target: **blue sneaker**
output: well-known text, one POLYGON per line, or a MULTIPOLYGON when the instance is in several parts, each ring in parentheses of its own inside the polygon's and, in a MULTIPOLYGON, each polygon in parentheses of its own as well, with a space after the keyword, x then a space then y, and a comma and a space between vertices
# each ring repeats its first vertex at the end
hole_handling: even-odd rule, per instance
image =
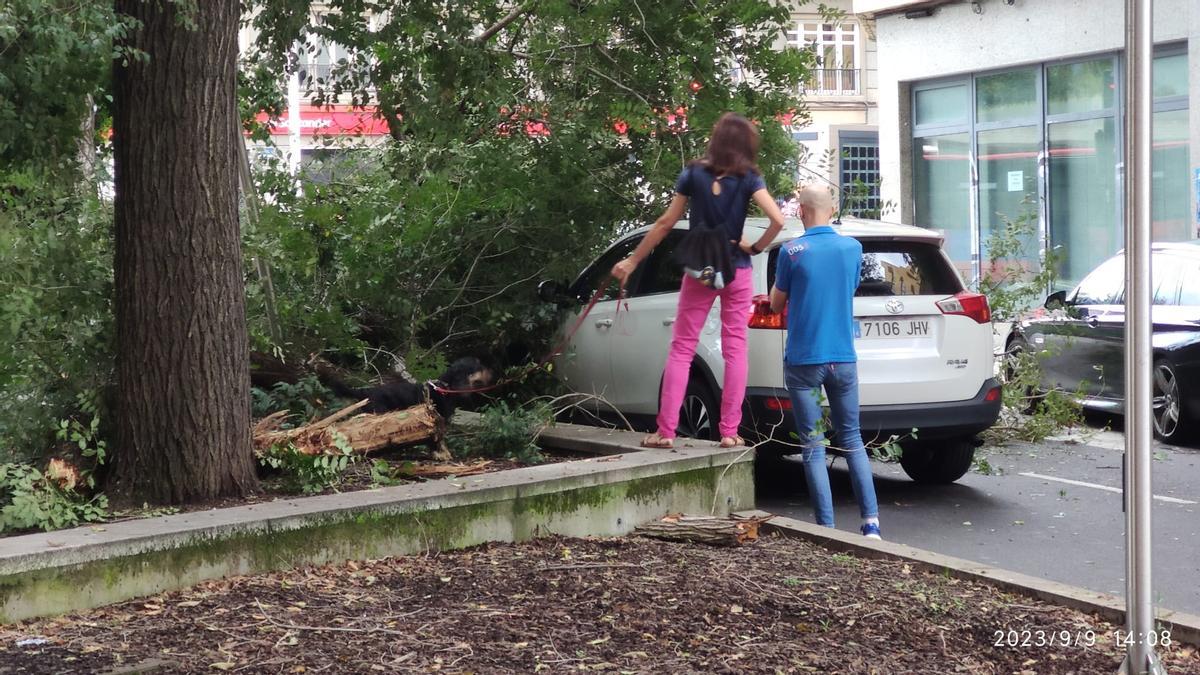
POLYGON ((874 523, 866 523, 861 526, 860 531, 865 537, 877 540, 881 540, 881 532, 878 524, 874 523))

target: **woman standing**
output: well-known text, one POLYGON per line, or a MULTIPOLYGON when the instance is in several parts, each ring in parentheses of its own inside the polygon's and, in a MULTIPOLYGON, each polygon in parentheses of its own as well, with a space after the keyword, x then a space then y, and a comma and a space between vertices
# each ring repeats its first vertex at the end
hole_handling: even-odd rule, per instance
POLYGON ((706 248, 699 238, 719 232, 724 259, 700 268, 685 267, 670 350, 665 367, 656 431, 641 441, 644 447, 672 448, 681 406, 699 334, 714 300, 721 298, 721 348, 725 364, 719 427, 722 448, 745 444, 738 435, 748 370, 747 334, 753 288, 750 256, 759 254, 772 242, 783 225, 783 216, 767 189, 756 164, 759 142, 758 132, 749 120, 734 113, 726 113, 715 123, 705 156, 689 164, 679 175, 670 206, 630 256, 614 265, 612 273, 622 284, 663 239, 683 215, 691 198, 690 231, 682 246, 692 242, 691 250, 706 248), (765 212, 771 224, 756 242, 743 240, 743 228, 751 199, 765 212))

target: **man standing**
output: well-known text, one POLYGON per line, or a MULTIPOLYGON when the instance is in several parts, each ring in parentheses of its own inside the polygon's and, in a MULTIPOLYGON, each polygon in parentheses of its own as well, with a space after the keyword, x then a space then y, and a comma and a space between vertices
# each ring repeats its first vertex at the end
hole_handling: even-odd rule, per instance
POLYGON ((862 260, 862 245, 855 239, 837 234, 828 224, 835 208, 829 191, 811 185, 799 190, 798 197, 801 218, 806 233, 783 245, 770 298, 772 309, 777 313, 787 309, 787 337, 784 361, 785 381, 791 399, 797 433, 803 448, 803 466, 818 525, 834 527, 834 514, 825 457, 825 439, 816 426, 822 415, 820 392, 824 386, 836 439, 846 456, 852 488, 860 508, 862 535, 880 540, 878 509, 869 460, 860 434, 857 359, 854 345, 853 298, 859 282, 862 260))

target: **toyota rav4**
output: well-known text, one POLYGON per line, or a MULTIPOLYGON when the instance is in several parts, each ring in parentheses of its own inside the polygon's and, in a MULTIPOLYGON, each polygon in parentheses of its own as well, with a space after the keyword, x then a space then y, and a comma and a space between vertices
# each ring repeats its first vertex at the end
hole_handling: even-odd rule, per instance
MULTIPOLYGON (((924 228, 848 218, 835 229, 863 243, 863 265, 854 310, 860 389, 861 425, 866 443, 900 439, 903 470, 918 483, 952 483, 971 468, 977 435, 995 423, 1001 406, 1000 384, 994 376, 993 333, 986 297, 967 290, 941 247, 940 234, 924 228)), ((633 251, 649 228, 642 228, 623 236, 587 267, 570 287, 544 281, 541 296, 569 306, 563 329, 574 325, 597 290, 605 289, 555 364, 555 372, 573 390, 593 395, 597 414, 614 409, 643 428, 651 428, 658 408, 663 368, 670 342, 682 273, 670 254, 687 229, 681 222, 640 266, 627 283, 623 301, 615 283, 606 283, 613 265, 633 251)), ((766 253, 752 258, 756 298, 746 319, 749 324, 749 375, 742 434, 749 439, 782 441, 762 445, 781 455, 797 453, 782 365, 786 327, 785 316, 771 312, 767 296, 773 281, 780 245, 803 232, 798 221, 790 221, 766 253)), ((715 439, 723 369, 718 310, 715 305, 702 332, 682 407, 679 434, 704 439, 715 439)), ((760 237, 767 224, 761 219, 748 219, 744 230, 751 241, 760 237)))

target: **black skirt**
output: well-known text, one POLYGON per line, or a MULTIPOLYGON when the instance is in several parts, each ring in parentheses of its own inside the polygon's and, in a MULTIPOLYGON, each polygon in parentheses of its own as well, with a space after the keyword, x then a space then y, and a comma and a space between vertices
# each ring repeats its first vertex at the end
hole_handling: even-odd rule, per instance
POLYGON ((732 282, 736 272, 733 261, 730 242, 723 228, 708 228, 698 227, 689 230, 674 250, 673 257, 676 262, 684 267, 685 274, 691 276, 704 285, 720 289, 732 282))

